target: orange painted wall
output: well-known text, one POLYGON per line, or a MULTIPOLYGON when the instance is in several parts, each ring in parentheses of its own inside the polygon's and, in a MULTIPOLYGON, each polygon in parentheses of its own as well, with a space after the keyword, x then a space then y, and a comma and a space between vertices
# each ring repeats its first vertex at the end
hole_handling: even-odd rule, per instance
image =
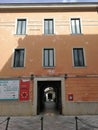
POLYGON ((17 40, 14 44, 10 42, 5 39, 6 41, 7 42, 1 41, 1 46, 0 50, 1 60, 0 75, 3 76, 23 76, 28 76, 32 74, 37 75, 61 75, 66 73, 68 74, 72 73, 77 74, 82 74, 80 73, 87 74, 98 74, 97 59, 98 52, 97 45, 98 37, 97 35, 93 35, 89 36, 88 35, 84 36, 85 35, 73 36, 68 36, 65 35, 61 36, 25 36, 25 38, 20 38, 17 43, 17 40), (74 67, 73 64, 73 60, 72 51, 73 47, 84 47, 85 57, 86 66, 81 68, 74 67), (43 48, 54 48, 55 50, 55 67, 53 68, 45 68, 42 66, 43 62, 42 57, 42 52, 43 48), (25 67, 23 68, 14 68, 12 67, 13 59, 13 50, 16 48, 25 48, 26 53, 25 54, 25 67), (16 43, 19 46, 15 46, 16 43), (8 45, 11 43, 11 45, 12 46, 8 45))
MULTIPOLYGON (((18 12, 17 14, 17 10, 14 12, 0 12, 0 77, 11 76, 30 76, 31 74, 43 76, 58 76, 66 74, 70 75, 71 74, 77 75, 78 74, 85 74, 83 75, 92 74, 98 74, 98 19, 98 14, 96 11, 76 12, 18 12), (78 68, 73 66, 73 60, 72 49, 75 47, 80 47, 84 48, 85 56, 85 60, 86 66, 81 68, 78 68), (54 48, 55 50, 55 67, 53 68, 44 68, 43 65, 43 56, 42 58, 43 51, 41 51, 45 48, 54 48), (25 67, 23 68, 13 68, 13 53, 15 48, 25 48, 25 67), (16 24, 16 19, 19 18, 27 18, 28 23, 27 24, 27 35, 17 35, 15 34, 16 24), (52 18, 54 19, 55 33, 54 35, 44 35, 43 32, 43 22, 44 18, 52 18), (70 18, 74 18, 72 17, 77 18, 77 17, 81 19, 82 33, 83 34, 77 35, 72 35, 71 33, 70 22, 70 18)), ((74 101, 98 101, 98 85, 97 78, 83 79, 85 78, 74 79, 70 78, 66 80, 65 79, 65 84, 66 90, 65 88, 66 100, 67 98, 68 93, 73 93, 74 95, 74 101)))
POLYGON ((68 96, 70 94, 74 95, 73 96, 73 101, 98 101, 98 90, 97 92, 98 88, 98 78, 70 78, 65 81, 66 87, 66 93, 65 97, 66 95, 66 100, 69 101, 68 96))

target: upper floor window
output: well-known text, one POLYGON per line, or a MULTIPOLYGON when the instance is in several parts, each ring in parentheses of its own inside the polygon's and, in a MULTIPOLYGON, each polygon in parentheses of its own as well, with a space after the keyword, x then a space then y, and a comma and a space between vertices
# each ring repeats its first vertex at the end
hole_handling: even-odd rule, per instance
POLYGON ((44 19, 44 34, 54 34, 54 23, 53 19, 44 19))
POLYGON ((17 19, 17 25, 16 34, 18 35, 22 35, 26 34, 26 19, 17 19))
POLYGON ((76 67, 80 67, 85 66, 84 57, 84 55, 83 48, 73 48, 73 52, 74 66, 76 67))
POLYGON ((54 49, 52 48, 48 48, 50 49, 44 49, 43 56, 43 66, 46 67, 54 67, 54 49))
POLYGON ((71 28, 72 34, 81 34, 81 27, 80 18, 71 18, 71 28))
POLYGON ((14 67, 24 67, 24 49, 15 49, 14 56, 13 68, 14 67))

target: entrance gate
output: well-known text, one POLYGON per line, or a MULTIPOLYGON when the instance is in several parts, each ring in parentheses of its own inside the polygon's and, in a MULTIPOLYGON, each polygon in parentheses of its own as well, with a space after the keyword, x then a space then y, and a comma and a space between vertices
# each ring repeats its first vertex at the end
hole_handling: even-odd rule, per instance
MULTIPOLYGON (((38 81, 37 84, 37 88, 38 86, 37 91, 37 114, 39 114, 44 111, 45 107, 45 103, 48 102, 48 106, 49 106, 49 102, 51 106, 51 103, 55 103, 55 108, 54 108, 56 112, 57 110, 59 114, 62 114, 62 108, 61 93, 61 81, 38 81), (46 100, 46 92, 45 91, 47 88, 48 98, 50 100, 46 100), (52 98, 52 93, 54 91, 55 94, 52 98), (53 87, 53 91, 52 89, 53 87)), ((48 110, 47 111, 48 113, 48 110)))

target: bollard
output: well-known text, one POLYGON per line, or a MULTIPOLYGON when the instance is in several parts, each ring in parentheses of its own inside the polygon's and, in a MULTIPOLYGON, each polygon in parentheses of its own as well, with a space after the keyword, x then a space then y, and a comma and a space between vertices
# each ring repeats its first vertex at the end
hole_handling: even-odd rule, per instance
POLYGON ((76 130, 78 130, 78 121, 77 123, 78 117, 75 117, 76 123, 76 130))
POLYGON ((41 117, 40 121, 41 119, 41 130, 43 130, 43 117, 41 117))
POLYGON ((10 118, 9 116, 7 119, 7 122, 5 130, 8 130, 8 126, 10 118))

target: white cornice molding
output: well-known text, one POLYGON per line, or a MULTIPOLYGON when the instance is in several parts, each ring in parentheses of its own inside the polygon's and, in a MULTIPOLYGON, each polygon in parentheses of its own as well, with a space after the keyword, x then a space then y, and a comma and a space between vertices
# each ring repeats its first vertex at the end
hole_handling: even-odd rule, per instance
POLYGON ((80 3, 79 1, 79 3, 73 2, 75 3, 70 2, 72 3, 10 3, 0 4, 0 9, 48 9, 46 8, 51 9, 58 9, 56 8, 61 9, 70 9, 85 8, 89 8, 87 9, 92 8, 98 8, 98 2, 84 2, 80 3))

